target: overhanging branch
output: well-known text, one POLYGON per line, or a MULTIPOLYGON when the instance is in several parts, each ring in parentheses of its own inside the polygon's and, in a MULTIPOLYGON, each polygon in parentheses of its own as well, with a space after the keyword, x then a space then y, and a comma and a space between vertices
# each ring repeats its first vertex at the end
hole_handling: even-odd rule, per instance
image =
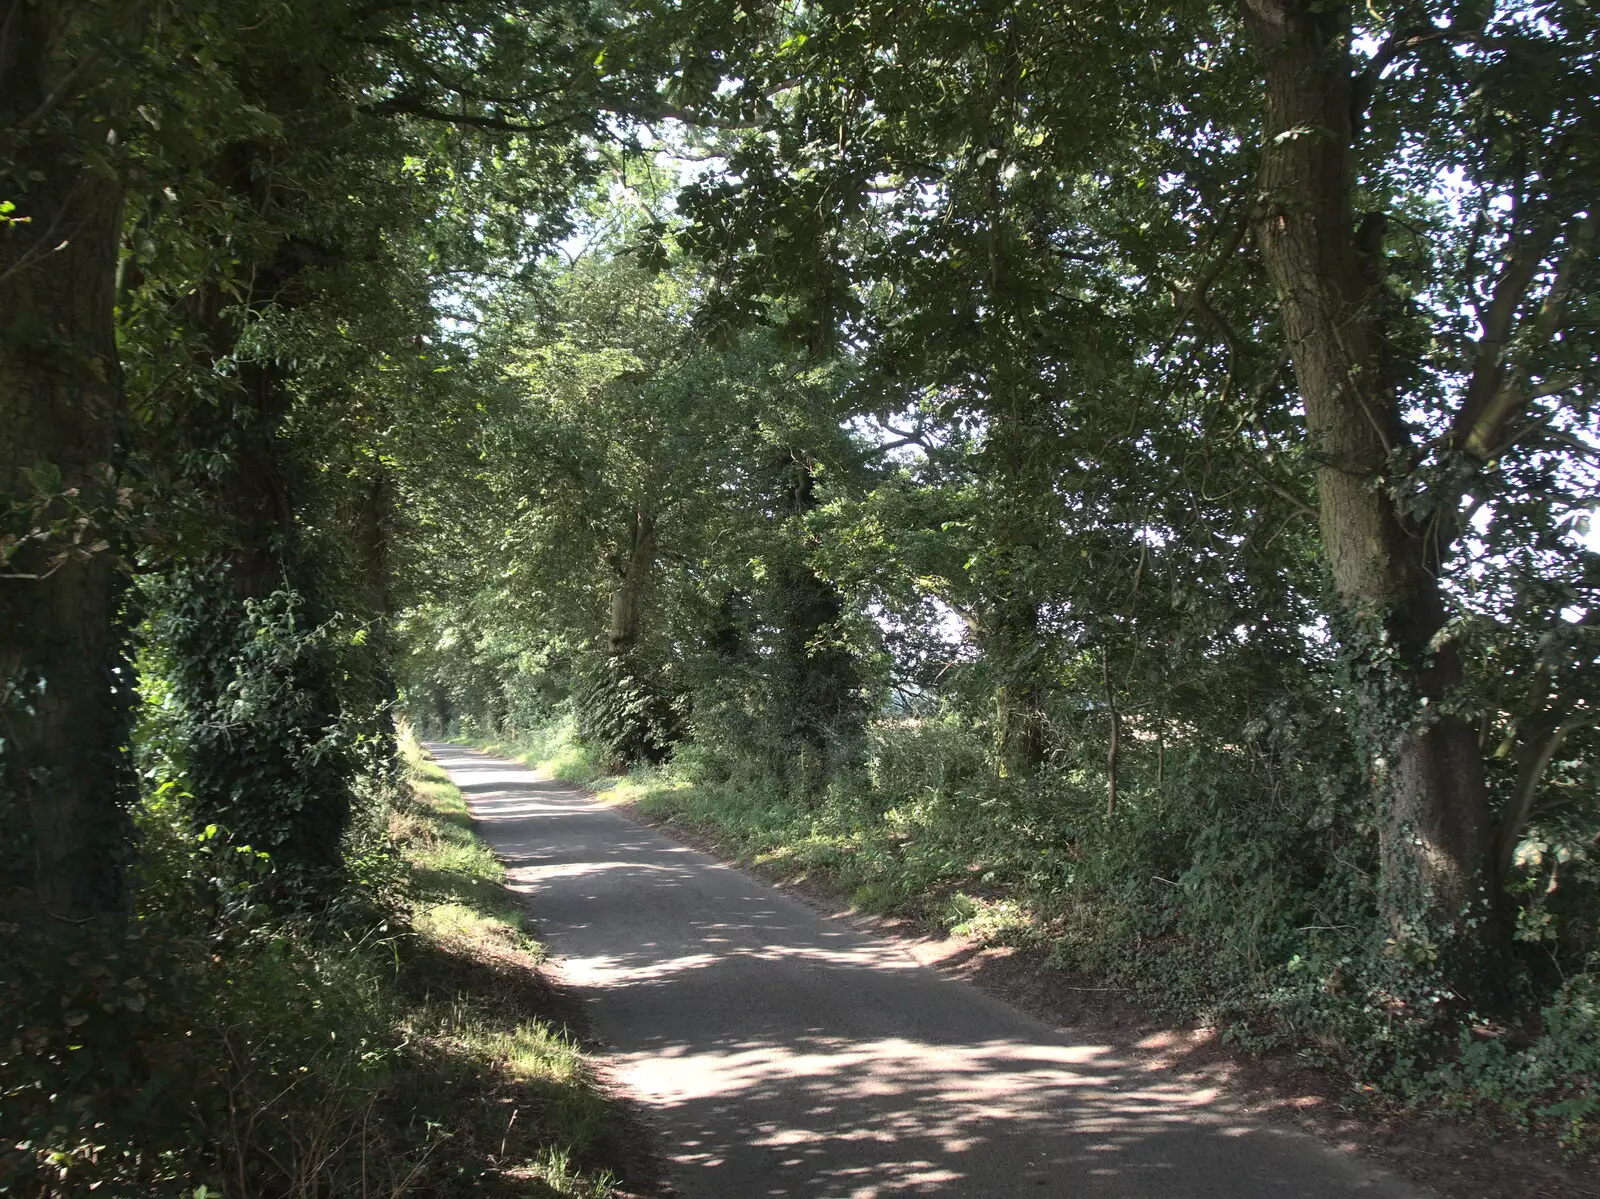
POLYGON ((570 122, 564 118, 536 123, 512 120, 494 115, 466 113, 453 113, 425 104, 396 97, 376 104, 360 106, 360 110, 377 116, 400 115, 447 124, 474 127, 509 133, 542 134, 568 126, 570 122))

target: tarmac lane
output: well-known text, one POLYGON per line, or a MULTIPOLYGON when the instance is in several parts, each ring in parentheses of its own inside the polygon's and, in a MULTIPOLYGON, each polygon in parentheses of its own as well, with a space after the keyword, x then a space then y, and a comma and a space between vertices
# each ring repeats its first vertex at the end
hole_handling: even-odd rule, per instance
POLYGON ((875 1199, 880 1196, 1096 1199, 1336 1199, 1421 1199, 1416 1188, 1308 1135, 1240 1112, 1212 1091, 1123 1060, 1108 1046, 1086 1043, 915 961, 903 948, 821 914, 743 873, 639 824, 594 797, 503 759, 454 745, 431 743, 426 747, 466 796, 478 832, 502 859, 543 940, 609 1051, 610 1070, 658 1126, 672 1185, 687 1199, 875 1199))

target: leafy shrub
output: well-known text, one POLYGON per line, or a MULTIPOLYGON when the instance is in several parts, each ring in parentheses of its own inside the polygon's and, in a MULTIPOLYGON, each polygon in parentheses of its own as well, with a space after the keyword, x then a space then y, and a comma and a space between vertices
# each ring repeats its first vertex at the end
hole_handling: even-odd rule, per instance
POLYGON ((274 886, 285 893, 307 887, 336 890, 342 871, 341 838, 351 815, 355 736, 335 686, 335 624, 311 620, 304 597, 288 590, 260 599, 230 597, 226 574, 198 570, 178 573, 149 587, 158 603, 148 642, 141 678, 159 676, 165 728, 161 746, 192 797, 192 806, 200 826, 215 825, 226 843, 270 853, 276 865, 274 886))
POLYGON ((44 1197, 220 1196, 229 1199, 290 1199, 350 1195, 601 1195, 614 1118, 572 1040, 531 1014, 545 995, 533 969, 538 950, 521 931, 520 907, 501 884, 502 867, 473 835, 460 795, 434 772, 410 796, 379 779, 357 779, 357 808, 344 842, 345 882, 314 911, 267 903, 276 866, 269 854, 228 843, 213 825, 201 828, 179 779, 162 779, 160 688, 151 687, 143 731, 152 792, 140 809, 136 908, 125 927, 63 926, 43 936, 11 923, 0 929, 0 1193, 44 1197), (508 1103, 524 1116, 512 1130, 504 1124, 508 1103))
POLYGON ((579 735, 598 748, 619 768, 638 762, 657 763, 664 760, 683 733, 682 713, 675 700, 646 667, 632 658, 610 657, 597 669, 575 697, 579 735))
POLYGON ((1600 1142, 1600 975, 1590 972, 1569 978, 1553 1001, 1541 1010, 1541 1031, 1528 1045, 1514 1045, 1504 1036, 1484 1036, 1472 1028, 1461 1030, 1458 1056, 1431 1069, 1410 1089, 1414 1098, 1462 1111, 1486 1108, 1509 1117, 1519 1125, 1554 1135, 1567 1149, 1591 1152, 1600 1142))
POLYGON ((214 1193, 249 1196, 356 1193, 362 1181, 346 1146, 379 1138, 369 1127, 372 1107, 394 1054, 382 992, 374 984, 373 964, 386 930, 374 929, 362 943, 271 917, 248 874, 267 877, 268 863, 254 854, 248 867, 219 862, 216 836, 190 833, 172 806, 159 805, 144 817, 150 873, 131 926, 31 937, 12 928, 1 992, 13 1026, 0 1036, 0 1114, 7 1137, 0 1186, 18 1194, 190 1195, 202 1183, 214 1193))

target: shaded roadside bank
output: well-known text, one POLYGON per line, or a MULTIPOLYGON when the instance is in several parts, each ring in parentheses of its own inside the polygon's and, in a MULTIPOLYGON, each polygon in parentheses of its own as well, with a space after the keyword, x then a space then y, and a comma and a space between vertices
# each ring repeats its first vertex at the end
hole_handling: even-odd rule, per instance
POLYGON ((88 1195, 124 1198, 302 1199, 314 1195, 602 1199, 649 1194, 655 1168, 574 1034, 582 1021, 540 972, 541 954, 494 858, 474 837, 460 795, 409 742, 404 770, 368 793, 343 851, 350 877, 320 904, 268 904, 276 866, 269 855, 221 844, 214 828, 196 830, 177 785, 163 786, 141 809, 142 856, 132 918, 123 928, 71 928, 39 946, 13 924, 0 924, 0 1140, 0 1193, 49 1199, 88 1195))

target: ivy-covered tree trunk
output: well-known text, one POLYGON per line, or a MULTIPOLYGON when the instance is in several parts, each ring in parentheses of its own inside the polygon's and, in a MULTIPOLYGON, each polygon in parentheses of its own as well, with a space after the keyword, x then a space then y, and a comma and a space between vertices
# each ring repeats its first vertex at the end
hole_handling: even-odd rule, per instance
MULTIPOLYGON (((815 544, 807 534, 798 546, 774 565, 770 578, 778 621, 777 654, 771 668, 775 680, 771 702, 787 726, 787 739, 797 743, 802 752, 798 759, 778 764, 806 792, 819 792, 832 774, 847 764, 849 749, 866 714, 860 695, 864 675, 856 655, 837 641, 839 621, 845 610, 844 600, 835 584, 815 572, 805 555, 815 544)), ((808 455, 795 454, 791 501, 796 519, 817 507, 814 467, 808 455)))
MULTIPOLYGON (((1012 358, 1026 352, 1012 345, 1007 323, 996 319, 991 336, 1001 357, 995 366, 996 394, 992 399, 991 428, 987 450, 998 487, 992 531, 992 579, 980 622, 981 651, 998 676, 994 686, 995 764, 1002 777, 1023 778, 1033 774, 1045 761, 1049 750, 1045 709, 1047 686, 1040 673, 1039 623, 1041 618, 1035 559, 1049 536, 1040 512, 1055 487, 1048 454, 1050 401, 1041 395, 1012 358)), ((991 286, 1000 291, 999 280, 991 280, 991 286)))
POLYGON ((5 35, 0 40, 0 200, 16 207, 0 214, 0 582, 0 789, 23 818, 24 829, 7 828, 38 913, 74 922, 119 908, 123 901, 125 676, 118 673, 117 576, 106 525, 118 502, 113 465, 123 394, 113 330, 113 301, 123 196, 120 182, 106 166, 85 163, 82 148, 89 141, 104 146, 114 130, 108 118, 59 112, 80 63, 64 40, 69 22, 49 5, 19 3, 7 6, 5 35))
MULTIPOLYGON (((296 401, 292 367, 246 335, 315 301, 321 284, 314 269, 335 267, 347 253, 342 245, 323 243, 307 227, 306 198, 298 187, 284 185, 296 168, 285 156, 291 139, 239 139, 222 147, 209 167, 210 184, 237 206, 239 259, 215 261, 175 299, 202 349, 196 375, 224 380, 217 394, 193 397, 176 416, 173 434, 185 460, 203 463, 192 483, 207 493, 209 543, 191 547, 171 572, 164 634, 172 655, 175 695, 187 715, 186 771, 198 823, 219 825, 232 843, 271 853, 285 894, 338 883, 355 770, 342 700, 353 686, 325 627, 328 573, 310 559, 295 511, 295 446, 283 431, 296 401)), ((291 126, 305 109, 315 111, 327 82, 323 62, 310 55, 238 75, 246 93, 291 126)))
POLYGON ((625 658, 632 652, 639 638, 644 603, 656 555, 655 521, 651 513, 641 508, 634 512, 629 532, 629 542, 625 552, 618 555, 614 565, 618 578, 613 594, 608 635, 609 650, 613 656, 625 658))
POLYGON ((580 729, 605 748, 616 766, 626 766, 639 761, 661 761, 681 734, 679 714, 660 684, 659 673, 639 652, 646 602, 652 582, 658 549, 654 515, 643 506, 633 509, 626 542, 610 560, 615 576, 607 635, 608 654, 580 696, 580 729))
POLYGON ((240 370, 243 387, 234 434, 235 466, 219 499, 218 519, 231 544, 212 566, 188 572, 190 631, 178 631, 175 642, 188 647, 179 667, 198 720, 190 732, 189 779, 201 821, 220 823, 234 842, 271 853, 288 888, 325 885, 341 876, 341 840, 350 816, 350 776, 355 770, 343 735, 333 647, 325 641, 316 585, 304 561, 285 476, 280 428, 290 405, 289 381, 276 366, 251 363, 240 370))
POLYGON ((1004 675, 994 690, 995 718, 995 762, 1002 777, 1025 778, 1045 762, 1047 746, 1043 691, 1032 663, 1038 652, 1038 606, 1018 596, 995 605, 985 625, 981 642, 983 653, 1004 675))
POLYGON ((388 469, 379 461, 361 488, 357 538, 361 582, 364 586, 366 630, 363 661, 368 682, 366 701, 372 705, 371 745, 368 757, 369 769, 397 779, 400 763, 394 751, 396 705, 399 695, 392 668, 395 661, 393 579, 391 556, 394 491, 388 469))
POLYGON ((1391 455, 1409 444, 1398 393, 1387 373, 1381 299, 1381 216, 1355 220, 1352 201, 1355 92, 1347 10, 1309 0, 1245 0, 1245 18, 1264 59, 1267 107, 1256 234, 1279 303, 1318 468, 1319 515, 1324 552, 1354 633, 1346 650, 1366 681, 1364 713, 1382 815, 1385 901, 1391 929, 1399 937, 1426 935, 1416 921, 1461 934, 1468 959, 1482 958, 1464 917, 1483 900, 1490 883, 1491 822, 1483 764, 1474 730, 1462 718, 1438 709, 1461 678, 1456 647, 1434 641, 1447 622, 1445 605, 1423 531, 1412 528, 1382 483, 1391 455))
MULTIPOLYGON (((228 461, 212 498, 215 544, 174 566, 164 599, 160 635, 171 658, 174 695, 185 717, 186 771, 197 823, 222 827, 229 842, 272 854, 283 896, 337 883, 342 871, 342 837, 350 816, 352 761, 344 732, 336 652, 326 637, 317 581, 301 549, 284 461, 288 448, 280 433, 292 402, 289 377, 276 363, 234 362, 237 385, 208 408, 220 421, 204 431, 187 425, 181 435, 209 440, 211 453, 228 461)), ((192 314, 219 362, 232 358, 244 317, 227 312, 221 292, 208 286, 195 296, 192 314)), ((256 272, 263 296, 283 302, 284 280, 293 274, 270 261, 256 272)))

